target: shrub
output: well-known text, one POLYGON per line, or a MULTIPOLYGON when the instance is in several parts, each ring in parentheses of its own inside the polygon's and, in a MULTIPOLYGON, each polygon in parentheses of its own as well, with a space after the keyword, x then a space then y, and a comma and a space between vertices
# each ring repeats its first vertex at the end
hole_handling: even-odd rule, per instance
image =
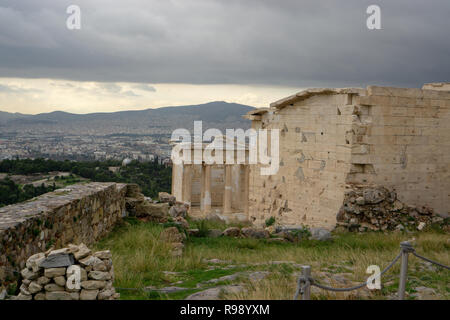
POLYGON ((274 218, 273 216, 265 220, 265 224, 267 228, 268 227, 274 225, 275 221, 276 221, 275 216, 274 218))
POLYGON ((291 231, 290 234, 296 238, 301 239, 307 239, 311 237, 311 233, 308 227, 304 226, 302 226, 301 229, 291 231))
POLYGON ((209 233, 209 229, 206 221, 204 220, 202 220, 198 222, 197 226, 199 230, 198 235, 200 237, 207 237, 209 233))

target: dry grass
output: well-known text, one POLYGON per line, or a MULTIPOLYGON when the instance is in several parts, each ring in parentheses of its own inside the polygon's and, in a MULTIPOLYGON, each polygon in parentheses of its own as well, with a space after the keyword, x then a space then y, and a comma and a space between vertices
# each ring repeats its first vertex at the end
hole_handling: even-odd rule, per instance
MULTIPOLYGON (((179 285, 195 289, 195 283, 240 270, 268 270, 272 272, 270 277, 257 283, 244 280, 246 292, 226 297, 236 299, 292 299, 296 284, 296 274, 299 270, 286 265, 261 265, 271 261, 290 261, 300 264, 312 265, 313 277, 319 277, 324 270, 330 273, 350 273, 349 280, 360 282, 367 278, 366 270, 369 265, 378 265, 382 270, 398 254, 400 241, 415 239, 415 247, 418 253, 450 266, 450 235, 432 230, 415 234, 393 233, 342 234, 336 235, 334 240, 329 242, 303 241, 297 244, 283 243, 270 243, 263 240, 220 238, 191 238, 187 242, 183 257, 174 259, 169 253, 169 244, 159 241, 159 235, 164 227, 158 225, 130 220, 97 246, 99 250, 107 248, 112 251, 116 277, 115 286, 123 288, 141 288, 152 285, 158 287, 171 285, 175 281, 184 281, 179 285), (210 266, 203 259, 217 259, 230 261, 237 267, 232 270, 223 270, 219 267, 215 270, 207 271, 210 266), (180 272, 179 277, 169 276, 162 271, 180 272)), ((450 299, 449 271, 440 269, 433 271, 423 270, 423 263, 412 257, 410 261, 410 278, 408 290, 414 293, 414 286, 425 286, 434 288, 440 295, 450 299)), ((382 278, 386 286, 382 293, 371 296, 377 299, 382 298, 389 293, 395 292, 400 264, 398 263, 382 278)), ((123 291, 121 296, 130 299, 167 298, 185 298, 182 294, 163 296, 154 296, 138 291, 123 291)), ((342 294, 317 293, 314 298, 323 299, 351 299, 356 297, 342 294)), ((342 284, 330 283, 337 286, 342 284)))

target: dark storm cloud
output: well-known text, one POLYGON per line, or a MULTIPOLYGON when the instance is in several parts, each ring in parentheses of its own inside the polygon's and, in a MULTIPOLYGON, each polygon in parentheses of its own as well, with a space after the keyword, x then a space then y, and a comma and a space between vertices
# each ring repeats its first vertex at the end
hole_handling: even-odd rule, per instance
POLYGON ((125 81, 151 83, 165 82, 205 84, 219 83, 306 86, 331 86, 364 85, 372 83, 408 86, 419 86, 427 81, 450 81, 450 43, 448 34, 450 30, 450 0, 425 1, 421 0, 310 0, 240 0, 152 0, 95 0, 3 0, 0 4, 0 77, 39 77, 112 82, 125 81), (371 31, 366 28, 366 8, 372 4, 379 4, 382 10, 382 30, 371 31), (66 28, 66 8, 72 4, 80 5, 82 14, 82 30, 71 31, 66 28))

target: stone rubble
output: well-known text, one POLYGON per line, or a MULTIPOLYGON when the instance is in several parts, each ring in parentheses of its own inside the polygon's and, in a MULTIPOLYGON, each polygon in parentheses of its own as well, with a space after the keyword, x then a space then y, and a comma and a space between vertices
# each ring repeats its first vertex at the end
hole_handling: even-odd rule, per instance
POLYGON ((235 294, 239 293, 245 290, 244 286, 238 285, 223 285, 225 286, 220 286, 208 289, 189 295, 185 300, 220 300, 221 296, 224 294, 231 294, 229 293, 235 294))
POLYGON ((242 236, 245 238, 265 239, 266 239, 270 238, 270 234, 267 230, 263 229, 259 229, 248 227, 241 229, 242 236))
POLYGON ((241 231, 240 228, 236 227, 230 227, 223 231, 222 235, 224 236, 233 237, 239 237, 241 235, 241 231))
POLYGON ((38 253, 30 256, 26 262, 26 267, 21 271, 20 292, 17 296, 11 297, 11 299, 18 300, 114 300, 119 299, 120 294, 115 292, 113 285, 114 277, 114 273, 110 250, 93 252, 83 243, 77 246, 71 244, 66 248, 38 253), (80 267, 80 282, 78 286, 75 280, 74 266, 80 267))
POLYGON ((217 278, 208 280, 203 282, 197 283, 196 287, 199 288, 213 284, 215 284, 223 282, 231 282, 244 277, 254 282, 260 281, 269 276, 271 272, 267 271, 241 271, 243 272, 238 272, 233 274, 224 276, 217 278))
POLYGON ((159 201, 149 201, 142 193, 137 183, 128 185, 125 201, 126 208, 130 216, 134 216, 138 218, 143 218, 151 221, 163 223, 167 222, 170 218, 186 218, 189 207, 189 204, 182 202, 178 202, 174 196, 164 192, 159 192, 159 201))
POLYGON ((171 227, 164 229, 160 235, 160 240, 171 244, 172 248, 171 252, 173 257, 178 257, 182 256, 184 245, 183 243, 186 239, 186 234, 179 231, 177 227, 171 227))
POLYGON ((416 229, 420 231, 432 224, 445 224, 445 220, 434 213, 432 209, 424 206, 420 207, 408 206, 398 199, 395 190, 390 190, 381 186, 354 185, 352 190, 346 192, 343 205, 337 215, 338 229, 363 232, 367 231, 404 230, 416 229))

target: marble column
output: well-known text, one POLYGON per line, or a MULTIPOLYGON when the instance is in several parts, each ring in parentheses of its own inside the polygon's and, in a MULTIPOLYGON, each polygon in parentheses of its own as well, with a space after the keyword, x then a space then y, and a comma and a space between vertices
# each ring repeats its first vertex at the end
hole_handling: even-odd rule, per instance
POLYGON ((230 165, 224 165, 224 177, 225 187, 223 199, 223 213, 226 214, 230 214, 232 211, 232 166, 230 165))
POLYGON ((250 170, 249 165, 244 165, 244 180, 243 201, 242 199, 243 203, 244 215, 245 213, 248 217, 249 211, 249 188, 250 170))
POLYGON ((203 210, 202 210, 205 215, 208 215, 211 211, 211 202, 212 204, 211 195, 211 166, 209 165, 204 165, 202 169, 203 182, 203 190, 202 194, 203 210))
POLYGON ((191 204, 192 184, 192 165, 190 164, 185 164, 183 168, 183 190, 182 195, 183 201, 189 203, 190 206, 191 204))

